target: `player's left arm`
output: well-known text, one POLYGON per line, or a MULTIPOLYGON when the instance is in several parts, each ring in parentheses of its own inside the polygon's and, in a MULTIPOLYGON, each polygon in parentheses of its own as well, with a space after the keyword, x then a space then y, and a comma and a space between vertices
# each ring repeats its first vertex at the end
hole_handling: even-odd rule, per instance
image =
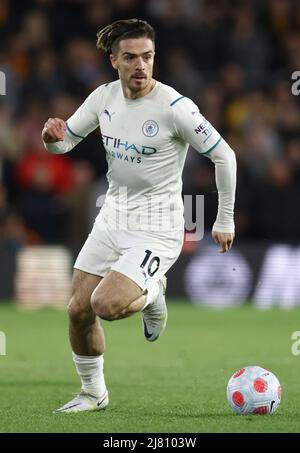
POLYGON ((222 253, 227 252, 231 247, 233 243, 235 234, 234 217, 234 207, 236 183, 236 158, 234 152, 224 139, 221 139, 217 146, 210 152, 205 154, 215 163, 215 176, 218 193, 218 210, 217 217, 212 230, 212 236, 215 242, 220 245, 219 251, 222 253))
POLYGON ((217 217, 212 229, 212 236, 215 242, 220 245, 219 251, 222 253, 227 252, 232 246, 235 234, 234 215, 234 208, 236 184, 236 160, 235 153, 214 127, 207 121, 199 111, 198 107, 189 98, 182 98, 172 106, 175 134, 188 143, 195 149, 203 155, 209 158, 215 164, 215 172, 216 184, 218 192, 218 208, 217 217))

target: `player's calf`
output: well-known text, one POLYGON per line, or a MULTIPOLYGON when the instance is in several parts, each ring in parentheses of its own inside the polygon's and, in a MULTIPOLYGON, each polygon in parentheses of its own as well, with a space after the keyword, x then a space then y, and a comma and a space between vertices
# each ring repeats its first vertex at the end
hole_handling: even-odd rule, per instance
POLYGON ((105 340, 103 330, 89 302, 88 304, 82 304, 76 297, 72 297, 68 306, 69 326, 69 335, 72 349, 81 355, 86 356, 90 355, 95 356, 103 354, 105 347, 105 340))
POLYGON ((117 301, 108 300, 104 300, 101 296, 101 294, 93 294, 91 298, 91 306, 95 314, 103 320, 112 321, 119 319, 122 310, 122 306, 119 305, 117 301))
POLYGON ((93 292, 91 296, 91 307, 96 315, 105 320, 112 321, 126 317, 140 310, 144 306, 144 301, 142 300, 138 303, 136 303, 143 294, 143 290, 132 280, 126 276, 116 271, 111 271, 101 282, 93 292))

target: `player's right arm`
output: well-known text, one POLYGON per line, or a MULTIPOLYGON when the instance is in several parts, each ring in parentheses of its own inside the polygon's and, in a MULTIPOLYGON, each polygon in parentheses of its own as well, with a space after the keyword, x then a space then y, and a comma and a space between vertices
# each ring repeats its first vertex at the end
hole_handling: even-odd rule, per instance
POLYGON ((79 143, 91 132, 99 126, 99 121, 97 113, 101 107, 101 102, 102 86, 92 92, 84 102, 66 122, 62 119, 58 118, 49 118, 45 124, 41 135, 45 148, 50 152, 56 154, 62 154, 67 152, 74 148, 79 143))

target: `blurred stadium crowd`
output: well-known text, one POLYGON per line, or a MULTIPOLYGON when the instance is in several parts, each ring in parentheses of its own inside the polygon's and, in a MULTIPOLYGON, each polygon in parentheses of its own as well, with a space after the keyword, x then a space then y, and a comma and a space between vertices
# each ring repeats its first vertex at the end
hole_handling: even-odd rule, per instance
MULTIPOLYGON (((146 20, 153 25, 157 32, 155 78, 173 87, 196 102, 202 112, 220 132, 236 152, 239 167, 236 208, 236 231, 239 238, 297 242, 299 238, 300 218, 298 211, 300 188, 300 96, 294 96, 291 91, 293 72, 300 69, 300 2, 289 0, 255 0, 243 1, 221 0, 40 0, 26 1, 0 0, 0 70, 6 74, 6 96, 0 96, 0 239, 11 239, 21 244, 65 243, 77 251, 87 235, 97 211, 96 198, 106 190, 106 161, 99 134, 96 130, 71 153, 58 157, 46 152, 40 138, 42 127, 48 117, 68 118, 91 91, 101 84, 117 78, 106 56, 95 49, 95 39, 98 29, 116 19, 137 17, 146 20)), ((183 194, 205 194, 205 227, 210 229, 215 218, 217 202, 213 164, 195 151, 190 150, 184 172, 183 194)))

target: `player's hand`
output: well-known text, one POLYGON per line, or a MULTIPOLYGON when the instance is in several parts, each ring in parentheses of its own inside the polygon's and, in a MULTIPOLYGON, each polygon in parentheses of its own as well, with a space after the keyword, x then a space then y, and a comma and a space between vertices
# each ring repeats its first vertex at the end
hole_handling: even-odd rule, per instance
POLYGON ((220 245, 220 247, 219 252, 222 253, 229 251, 232 246, 234 239, 234 233, 223 233, 215 231, 212 231, 212 236, 215 242, 220 245))
POLYGON ((59 141, 63 141, 64 139, 65 134, 66 130, 66 123, 62 119, 56 118, 49 118, 45 124, 41 134, 42 136, 43 141, 47 143, 53 143, 59 141))

